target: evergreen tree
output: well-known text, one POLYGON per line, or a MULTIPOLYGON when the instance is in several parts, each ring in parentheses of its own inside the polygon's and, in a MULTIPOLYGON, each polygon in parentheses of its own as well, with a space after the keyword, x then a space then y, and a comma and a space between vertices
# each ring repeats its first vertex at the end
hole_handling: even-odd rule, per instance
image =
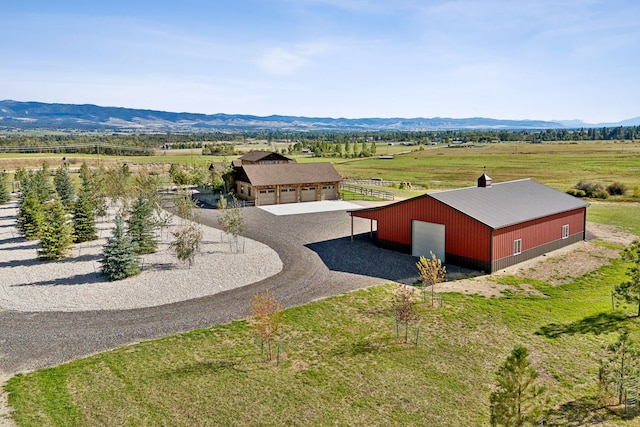
POLYGON ((75 204, 73 207, 73 225, 75 232, 75 242, 78 243, 97 239, 97 231, 95 221, 94 207, 87 192, 81 191, 78 196, 75 204))
POLYGON ((106 216, 108 206, 106 200, 105 179, 104 179, 106 172, 101 168, 97 171, 92 173, 89 169, 85 162, 81 165, 80 172, 81 184, 80 191, 85 193, 92 204, 95 216, 106 216))
POLYGON ((42 225, 44 221, 44 210, 43 205, 39 200, 36 193, 31 191, 22 194, 20 206, 17 217, 17 228, 22 235, 24 237, 28 240, 35 240, 39 238, 42 225))
POLYGON ((69 211, 71 208, 75 198, 75 189, 68 173, 64 166, 60 166, 56 171, 54 178, 54 184, 56 192, 66 210, 69 211))
POLYGON ((141 193, 134 202, 131 208, 129 218, 127 223, 128 227, 127 231, 133 242, 136 246, 138 254, 148 254, 156 251, 158 244, 155 235, 155 230, 156 224, 153 218, 154 210, 151 202, 141 193))
POLYGON ((617 401, 618 405, 622 404, 625 390, 629 385, 634 383, 640 372, 640 354, 634 342, 629 336, 629 330, 622 328, 617 341, 607 346, 608 356, 600 360, 599 375, 599 389, 602 391, 613 391, 617 396, 617 401))
POLYGON ((637 304, 638 308, 637 314, 640 318, 640 240, 635 240, 629 247, 625 248, 621 254, 623 260, 630 262, 632 264, 627 272, 628 280, 615 286, 614 292, 617 297, 627 302, 628 303, 637 304))
MULTIPOLYGON (((27 181, 27 185, 28 189, 25 191, 33 191, 42 205, 51 199, 55 192, 50 183, 47 177, 47 173, 46 162, 43 166, 43 169, 39 170, 34 173, 29 175, 29 179, 27 181)), ((25 189, 23 186, 23 193, 25 189)))
POLYGON ((497 388, 490 396, 491 426, 521 427, 528 423, 536 423, 542 411, 542 403, 541 398, 544 388, 534 385, 539 373, 533 368, 527 358, 528 350, 520 345, 516 345, 505 362, 499 369, 496 376, 497 380, 497 388))
POLYGON ((1 173, 0 171, 0 204, 4 204, 8 202, 10 198, 9 193, 7 186, 8 182, 8 175, 6 172, 2 171, 1 173))
POLYGON ((55 198, 45 205, 44 214, 44 219, 40 232, 40 237, 38 253, 38 257, 43 260, 55 260, 60 259, 68 255, 73 243, 73 228, 67 215, 67 213, 60 199, 55 198))
POLYGON ((136 248, 130 237, 125 234, 124 226, 124 222, 120 216, 116 216, 115 221, 115 226, 112 237, 108 238, 103 250, 102 268, 101 273, 109 280, 120 280, 135 275, 139 273, 139 259, 136 252, 136 248))

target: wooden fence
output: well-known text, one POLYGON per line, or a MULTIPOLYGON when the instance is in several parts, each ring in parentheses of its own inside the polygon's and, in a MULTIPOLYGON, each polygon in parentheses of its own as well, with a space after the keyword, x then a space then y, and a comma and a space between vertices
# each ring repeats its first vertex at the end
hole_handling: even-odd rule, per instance
POLYGON ((358 199, 373 198, 385 200, 394 200, 395 195, 391 192, 382 191, 375 189, 367 188, 345 183, 340 183, 340 190, 344 190, 350 192, 350 194, 344 194, 340 197, 344 200, 353 200, 358 199))

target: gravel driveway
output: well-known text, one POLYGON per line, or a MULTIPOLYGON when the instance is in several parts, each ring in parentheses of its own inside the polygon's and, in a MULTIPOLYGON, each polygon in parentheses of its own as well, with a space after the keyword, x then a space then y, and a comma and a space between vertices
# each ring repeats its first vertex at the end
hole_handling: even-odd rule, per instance
MULTIPOLYGON (((354 219, 356 239, 350 243, 351 218, 343 211, 284 216, 275 216, 254 207, 243 209, 249 228, 246 237, 265 244, 275 250, 284 265, 280 273, 255 283, 209 296, 153 307, 125 310, 33 312, 0 311, 0 372, 13 373, 55 365, 77 358, 123 345, 156 338, 244 318, 253 294, 268 289, 286 306, 293 306, 364 287, 391 281, 413 282, 417 276, 414 257, 377 248, 368 238, 369 221, 354 219)), ((200 209, 201 223, 217 227, 217 210, 200 209)))

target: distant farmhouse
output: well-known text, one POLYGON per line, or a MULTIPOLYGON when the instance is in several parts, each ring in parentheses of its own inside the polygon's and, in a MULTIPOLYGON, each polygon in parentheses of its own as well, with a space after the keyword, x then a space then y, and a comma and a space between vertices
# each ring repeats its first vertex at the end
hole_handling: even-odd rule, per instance
POLYGON ((484 271, 490 273, 585 239, 586 227, 586 210, 588 203, 529 179, 492 184, 491 179, 486 174, 478 178, 478 186, 427 194, 385 206, 349 211, 351 217, 365 218, 377 222, 377 242, 379 246, 429 258, 430 250, 443 262, 484 271))
POLYGON ((300 164, 280 154, 273 152, 254 151, 246 154, 233 162, 236 185, 236 194, 239 199, 253 202, 257 205, 266 205, 326 200, 334 200, 339 198, 339 184, 343 179, 330 162, 300 164))

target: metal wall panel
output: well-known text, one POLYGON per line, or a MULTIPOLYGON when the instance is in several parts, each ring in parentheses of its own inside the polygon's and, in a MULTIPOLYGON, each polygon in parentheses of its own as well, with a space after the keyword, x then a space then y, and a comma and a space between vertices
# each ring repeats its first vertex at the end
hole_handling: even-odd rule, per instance
POLYGON ((558 214, 532 221, 498 230, 494 231, 493 259, 494 261, 513 256, 513 242, 517 239, 522 239, 522 253, 526 252, 548 243, 562 240, 562 226, 568 224, 569 226, 569 236, 579 235, 584 233, 584 216, 586 213, 586 209, 581 209, 558 214))
POLYGON ((490 229, 486 226, 463 214, 429 197, 419 197, 405 202, 397 203, 381 209, 361 212, 356 211, 351 214, 355 216, 377 220, 378 238, 388 242, 393 242, 405 247, 411 247, 411 221, 415 220, 446 225, 446 237, 445 250, 447 254, 452 254, 462 257, 490 262, 490 229))

